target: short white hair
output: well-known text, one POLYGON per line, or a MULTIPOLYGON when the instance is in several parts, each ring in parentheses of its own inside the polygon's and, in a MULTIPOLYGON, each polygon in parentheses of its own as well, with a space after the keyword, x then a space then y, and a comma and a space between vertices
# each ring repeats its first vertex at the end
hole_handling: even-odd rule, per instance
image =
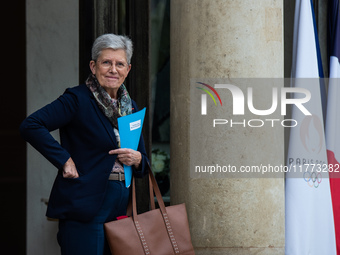
POLYGON ((114 50, 122 49, 125 51, 128 64, 130 64, 133 52, 133 44, 131 40, 131 39, 126 36, 113 34, 104 34, 100 36, 94 41, 92 48, 92 60, 96 61, 100 55, 102 50, 110 48, 114 50))

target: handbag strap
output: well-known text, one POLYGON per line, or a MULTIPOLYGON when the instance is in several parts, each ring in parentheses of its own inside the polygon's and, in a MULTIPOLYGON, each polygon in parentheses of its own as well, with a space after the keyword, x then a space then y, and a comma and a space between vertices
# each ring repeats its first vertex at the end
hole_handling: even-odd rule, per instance
MULTIPOLYGON (((152 172, 150 165, 148 164, 149 177, 150 201, 153 201, 153 206, 151 202, 151 208, 155 207, 154 201, 154 197, 153 193, 155 194, 160 208, 169 238, 173 248, 175 254, 179 254, 179 250, 171 225, 165 206, 162 196, 155 178, 152 172)), ((135 177, 133 175, 132 184, 132 216, 143 247, 145 255, 151 254, 150 253, 148 246, 145 239, 143 231, 139 223, 138 219, 136 201, 135 177)))
POLYGON ((150 206, 151 210, 155 210, 156 209, 154 195, 153 186, 150 174, 148 175, 149 183, 149 190, 150 206))
MULTIPOLYGON (((154 195, 153 187, 150 175, 148 175, 149 183, 149 192, 150 204, 150 208, 151 210, 155 210, 156 209, 154 195)), ((126 216, 131 217, 132 215, 132 192, 129 197, 128 205, 127 207, 126 216)))
POLYGON ((143 232, 139 223, 138 218, 136 204, 136 193, 135 182, 135 178, 133 175, 132 180, 132 216, 134 223, 135 226, 141 242, 145 255, 149 255, 150 253, 150 251, 143 232))

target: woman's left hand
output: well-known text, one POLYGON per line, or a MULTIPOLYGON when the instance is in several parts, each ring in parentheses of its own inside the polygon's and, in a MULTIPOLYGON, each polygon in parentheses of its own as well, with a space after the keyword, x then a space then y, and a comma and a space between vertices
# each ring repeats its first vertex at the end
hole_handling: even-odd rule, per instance
POLYGON ((110 154, 118 154, 117 158, 118 158, 120 162, 128 166, 132 166, 133 165, 137 168, 138 168, 141 162, 142 158, 141 152, 130 149, 125 148, 121 148, 121 149, 110 150, 109 153, 110 154))

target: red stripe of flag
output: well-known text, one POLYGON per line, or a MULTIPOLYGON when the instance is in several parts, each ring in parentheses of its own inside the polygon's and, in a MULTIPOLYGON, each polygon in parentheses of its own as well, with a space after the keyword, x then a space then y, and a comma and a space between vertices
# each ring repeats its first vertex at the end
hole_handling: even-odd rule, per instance
POLYGON ((340 165, 338 161, 336 159, 333 151, 327 150, 327 154, 328 162, 329 166, 333 168, 329 170, 330 183, 331 195, 332 196, 333 212, 334 222, 335 234, 337 249, 337 254, 340 254, 340 222, 340 195, 339 197, 340 191, 340 172, 334 172, 336 171, 340 171, 339 167, 340 165))

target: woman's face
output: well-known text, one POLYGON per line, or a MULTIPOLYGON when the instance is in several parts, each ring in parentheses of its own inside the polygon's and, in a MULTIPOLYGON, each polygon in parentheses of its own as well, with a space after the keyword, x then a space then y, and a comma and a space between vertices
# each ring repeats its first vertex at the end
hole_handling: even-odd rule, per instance
POLYGON ((122 49, 115 50, 111 49, 103 49, 100 55, 96 61, 91 60, 90 67, 92 72, 96 77, 100 85, 109 93, 112 98, 117 98, 117 92, 119 88, 122 84, 127 76, 131 68, 131 65, 128 65, 126 58, 126 52, 122 49))

